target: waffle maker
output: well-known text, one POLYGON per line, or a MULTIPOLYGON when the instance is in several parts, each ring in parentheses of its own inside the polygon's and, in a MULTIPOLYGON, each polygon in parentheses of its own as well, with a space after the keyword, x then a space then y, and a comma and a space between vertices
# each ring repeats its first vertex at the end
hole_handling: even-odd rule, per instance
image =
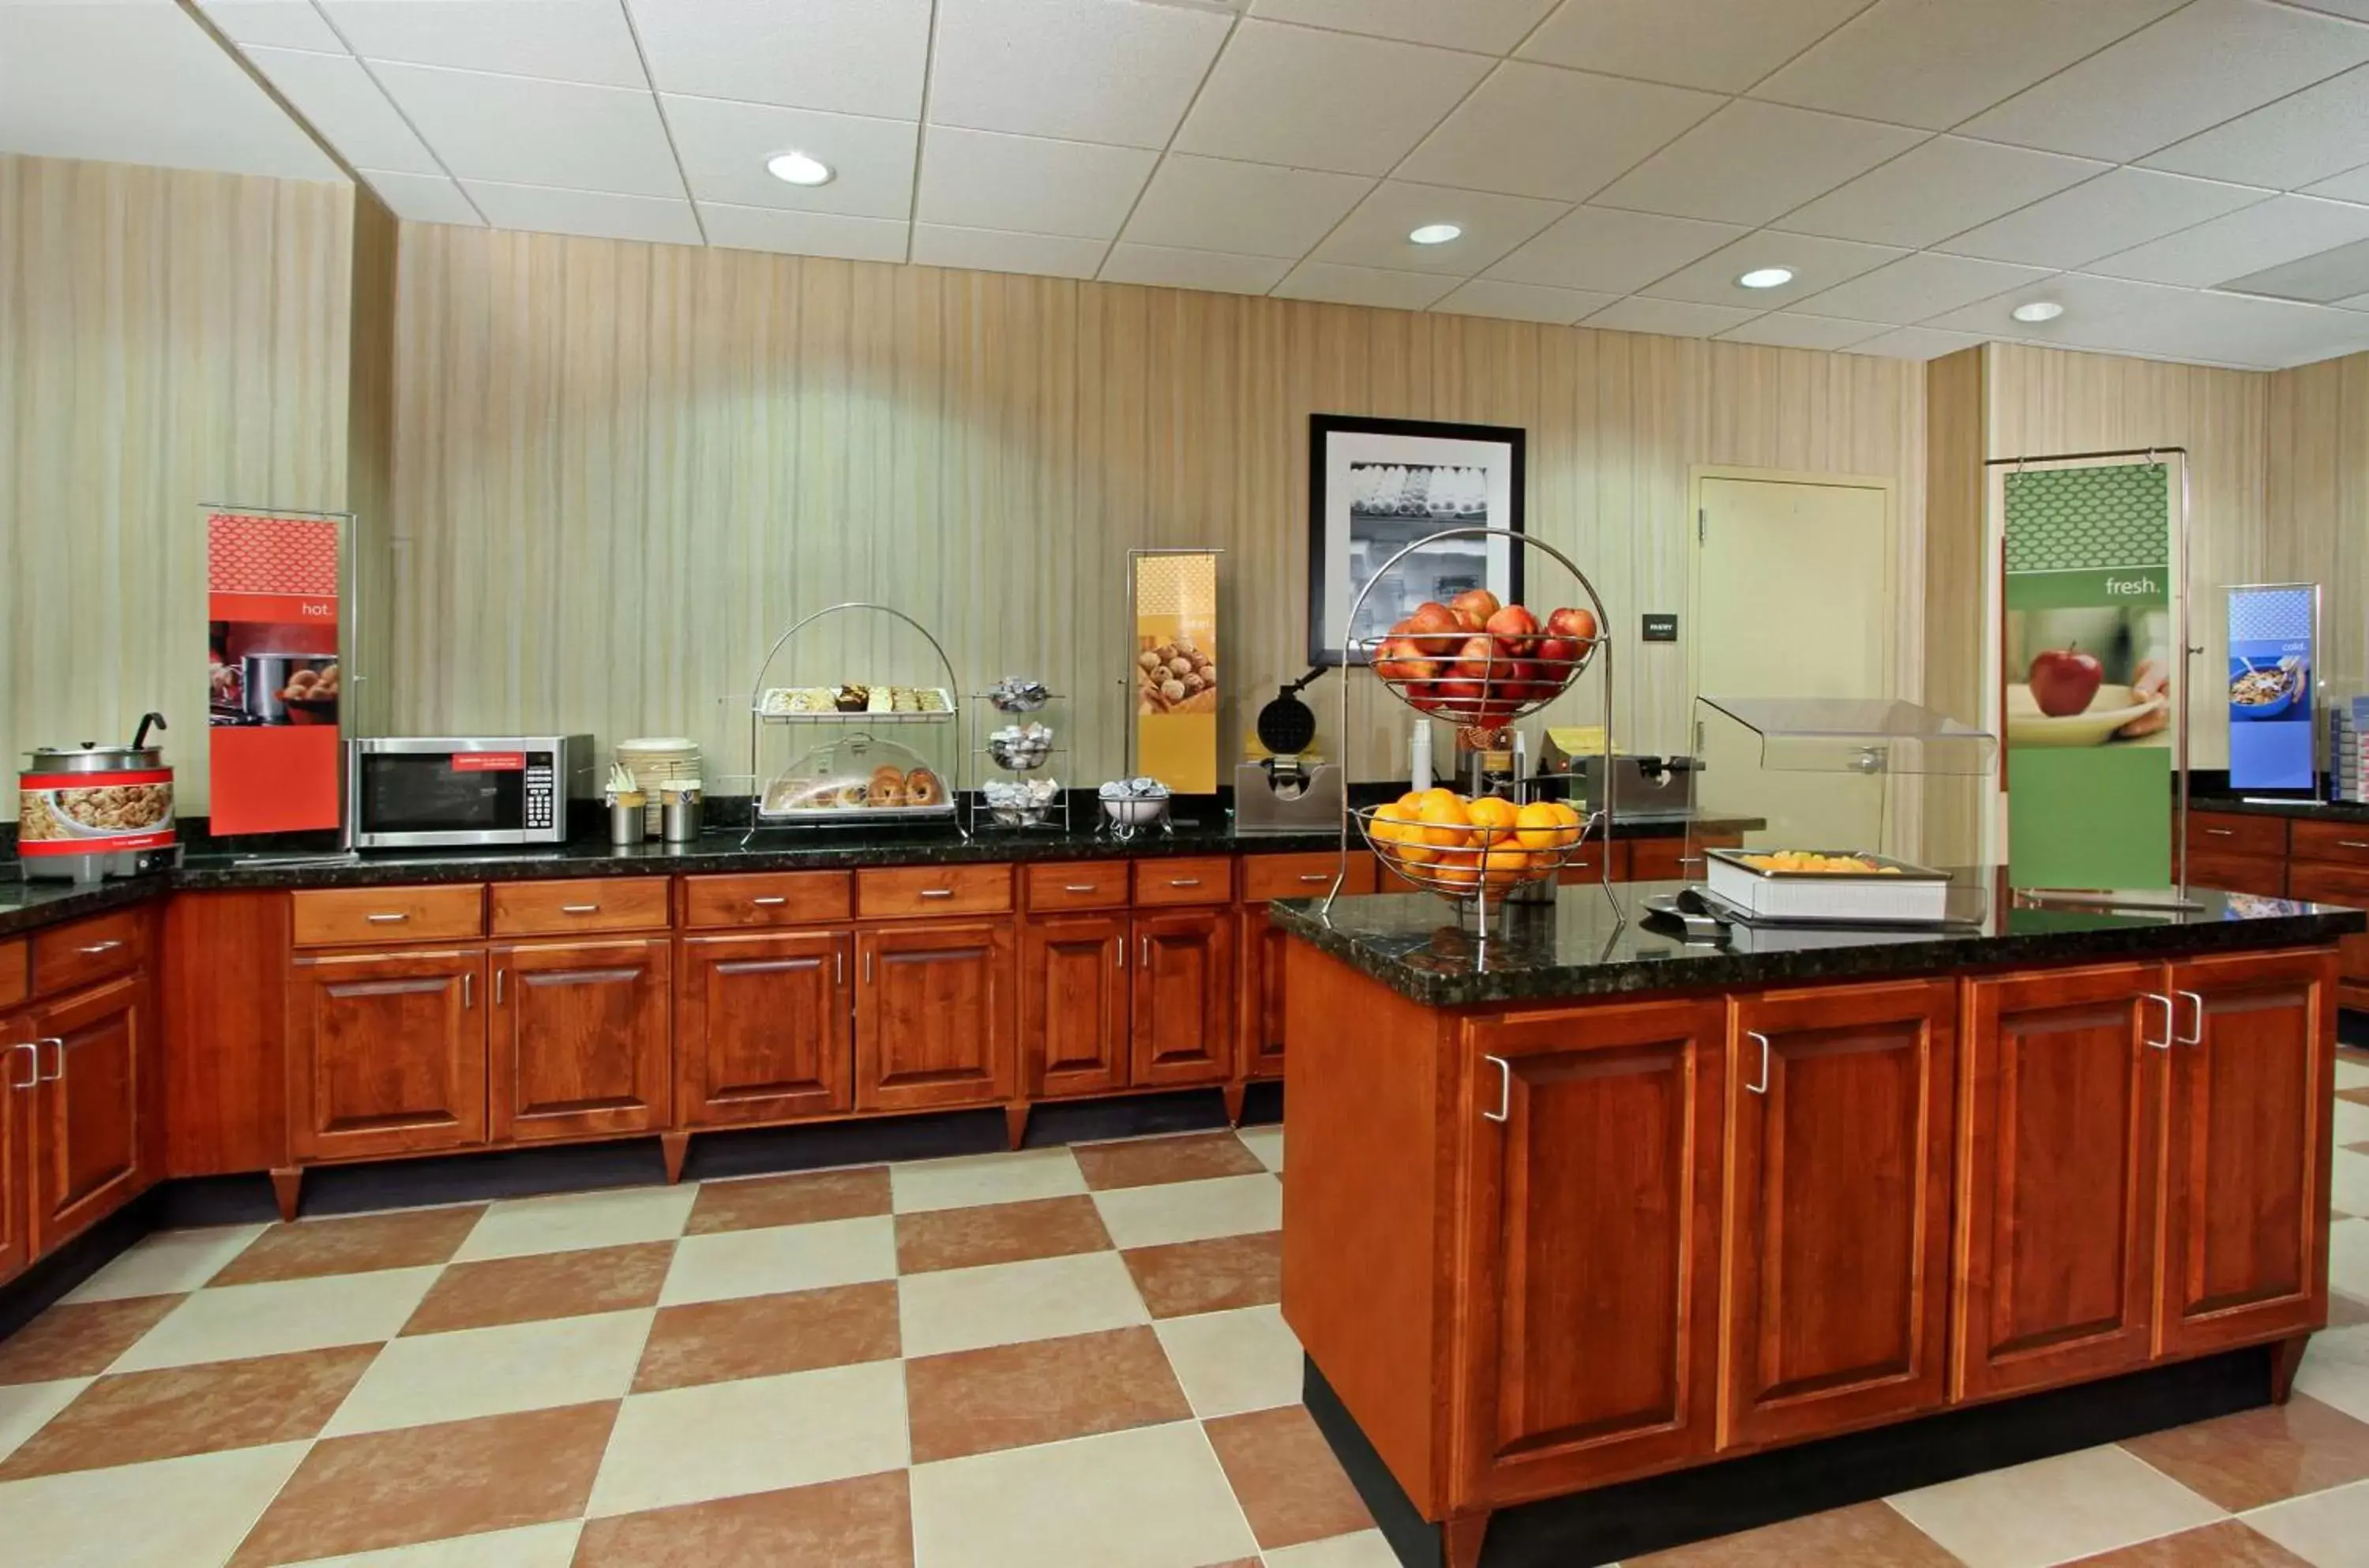
POLYGON ((1277 695, 1260 709, 1255 721, 1255 735, 1269 755, 1263 760, 1238 763, 1234 779, 1235 830, 1238 834, 1294 833, 1338 828, 1344 803, 1344 777, 1340 763, 1310 760, 1306 754, 1316 738, 1317 717, 1298 693, 1325 671, 1321 666, 1280 688, 1277 695))

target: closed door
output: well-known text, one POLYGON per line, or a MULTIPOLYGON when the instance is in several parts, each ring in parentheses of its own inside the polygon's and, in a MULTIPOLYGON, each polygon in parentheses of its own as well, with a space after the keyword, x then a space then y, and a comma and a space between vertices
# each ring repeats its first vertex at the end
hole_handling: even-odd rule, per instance
POLYGON ((1235 1025, 1233 912, 1222 907, 1135 917, 1136 969, 1132 990, 1132 1082, 1139 1087, 1220 1082, 1231 1075, 1235 1025))
POLYGON ((307 955, 292 962, 288 1013, 292 1144, 300 1159, 364 1158, 464 1147, 485 1141, 486 1122, 486 1024, 481 1005, 486 962, 482 952, 441 951, 386 954, 307 955))
POLYGON ((1125 915, 1034 918, 1024 930, 1021 949, 1021 1039, 1029 1094, 1035 1097, 1121 1090, 1127 1085, 1129 1057, 1129 924, 1125 915))
POLYGON ((2332 1139, 2335 967, 2332 957, 2307 952, 2193 960, 2172 967, 2171 984, 2179 1018, 2169 1057, 2170 1080, 2166 1125, 2164 1273, 2157 1353, 2181 1356, 2307 1331, 2326 1319, 2329 1156, 2332 1139))
POLYGON ((841 930, 793 934, 686 938, 681 944, 677 1024, 677 1107, 686 1126, 722 1126, 846 1112, 853 1108, 851 994, 848 983, 853 935, 841 930))
POLYGON ((145 979, 127 978, 85 991, 43 1010, 36 1024, 47 1060, 42 1082, 33 1096, 29 1152, 33 1174, 32 1252, 39 1256, 120 1207, 150 1185, 154 1175, 143 1155, 143 1082, 147 1032, 151 1028, 145 979))
MULTIPOLYGON (((0 1020, 0 1284, 20 1273, 30 1262, 31 1175, 27 1157, 32 1104, 41 1067, 41 1048, 35 1045, 34 1018, 27 1015, 0 1020)), ((21 967, 21 952, 16 958, 21 967)))
POLYGON ((670 941, 663 937, 582 943, 509 945, 493 949, 493 1005, 487 1090, 493 1139, 521 1141, 649 1132, 669 1125, 670 941))
POLYGON ((1494 1506, 1623 1479, 1711 1453, 1716 1434, 1725 1008, 1716 1000, 1671 1001, 1499 1018, 1468 1031, 1463 1300, 1470 1325, 1462 1402, 1453 1416, 1454 1507, 1494 1506))
POLYGON ((920 1109, 1005 1103, 1016 1086, 1016 944, 1011 922, 1000 921, 913 922, 873 928, 859 934, 856 1017, 856 1105, 859 1110, 920 1109))
POLYGON ((1928 980, 1748 997, 1736 1003, 1729 1073, 1730 1154, 1722 1447, 1779 1442, 1936 1408, 1943 1402, 1956 997, 1954 981, 1928 980))
POLYGON ((1248 907, 1239 912, 1237 952, 1241 963, 1239 1046, 1242 1055, 1242 1075, 1247 1078, 1280 1078, 1284 1070, 1285 1033, 1285 953, 1289 938, 1271 922, 1265 905, 1248 907))

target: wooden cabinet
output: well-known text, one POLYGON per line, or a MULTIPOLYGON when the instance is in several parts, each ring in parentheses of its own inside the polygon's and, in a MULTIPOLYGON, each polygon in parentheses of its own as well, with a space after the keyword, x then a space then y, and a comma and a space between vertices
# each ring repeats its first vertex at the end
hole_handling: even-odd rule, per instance
POLYGON ((794 933, 685 938, 681 943, 676 1034, 676 1102, 680 1122, 688 1127, 716 1127, 845 1113, 854 1108, 849 970, 853 938, 847 930, 794 933))
POLYGON ((45 1059, 39 1084, 32 1092, 27 1152, 30 1165, 31 1219, 29 1242, 34 1255, 43 1254, 120 1208, 153 1184, 155 1176, 150 1108, 154 1102, 148 1078, 155 1061, 148 980, 137 973, 74 993, 45 1005, 33 1017, 33 1032, 45 1059))
POLYGON ((1956 1222, 1952 1398, 1973 1401, 2109 1375, 2146 1365, 2154 1349, 2161 1071, 2171 1024, 2160 966, 2123 965, 1978 979, 1968 985, 1959 1209, 1956 1222))
POLYGON ((489 898, 489 928, 495 936, 566 936, 666 929, 670 915, 667 880, 649 876, 502 883, 492 885, 489 898))
MULTIPOLYGON (((669 1124, 670 940, 648 938, 496 946, 491 953, 493 985, 487 1087, 491 1138, 497 1141, 534 1141, 652 1132, 669 1124)), ((633 900, 617 899, 615 906, 629 910, 633 900)))
POLYGON ((860 968, 854 1009, 856 1057, 855 1104, 858 1110, 905 1110, 1000 1104, 1012 1099, 1016 1082, 1015 934, 1010 921, 912 922, 863 931, 856 939, 860 968))
POLYGON ((1726 1065, 1725 1004, 1712 998, 1510 1014, 1469 1025, 1463 1068, 1469 1091, 1463 1193, 1460 1402, 1449 1416, 1457 1506, 1487 1508, 1673 1467, 1712 1452, 1718 1403, 1721 1200, 1726 1065))
POLYGON ((485 933, 485 887, 473 885, 344 887, 300 890, 291 894, 292 941, 297 947, 457 942, 481 938, 485 933))
MULTIPOLYGON (((0 1285, 20 1273, 31 1263, 31 1171, 28 1156, 31 1127, 31 1103, 38 1091, 43 1051, 37 1042, 30 1014, 0 1018, 0 1285)), ((21 967, 24 958, 20 946, 15 957, 21 967)))
POLYGON ((1131 1084, 1141 1088, 1222 1082, 1232 1074, 1235 1020, 1234 967, 1234 910, 1219 907, 1134 916, 1136 971, 1132 982, 1131 1084))
MULTIPOLYGON (((2287 865, 2286 885, 2288 897, 2330 905, 2369 909, 2369 868, 2337 862, 2296 859, 2287 865)), ((2352 1007, 2369 1007, 2369 933, 2342 936, 2339 942, 2340 1004, 2352 1007)))
POLYGON ((292 960, 288 1001, 291 1142, 299 1159, 317 1160, 378 1157, 465 1147, 485 1141, 486 1124, 486 1024, 481 1007, 486 962, 482 951, 306 953, 292 960))
POLYGON ((1730 1043, 1722 1447, 1757 1446, 1906 1417, 1942 1404, 1956 1052, 1954 981, 1933 979, 1768 993, 1736 1001, 1730 1043))
POLYGON ((1286 1016, 1286 954, 1290 938, 1271 923, 1265 905, 1253 905, 1239 910, 1236 949, 1240 969, 1237 1043, 1242 1077, 1249 1078, 1277 1078, 1284 1072, 1286 1016))
POLYGON ((1021 1038, 1028 1095, 1047 1097, 1118 1091, 1127 1086, 1130 1062, 1130 927, 1124 913, 1105 915, 1071 914, 1034 919, 1024 928, 1021 944, 1021 1038))

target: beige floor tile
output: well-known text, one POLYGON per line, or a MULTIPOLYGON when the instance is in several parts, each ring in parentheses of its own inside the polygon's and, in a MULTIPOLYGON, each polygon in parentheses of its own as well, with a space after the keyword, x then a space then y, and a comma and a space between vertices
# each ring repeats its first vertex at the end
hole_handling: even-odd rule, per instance
POLYGON ((2369 1217, 2369 1157, 2340 1148, 2334 1151, 2332 1165, 2333 1187, 2332 1201, 2335 1210, 2358 1218, 2369 1217))
POLYGON ((1088 1190, 1075 1160, 1065 1147, 910 1162, 889 1168, 894 1207, 898 1213, 1077 1195, 1088 1190))
POLYGON ((679 1243, 659 1299, 661 1306, 801 1291, 895 1277, 898 1273, 894 1220, 882 1216, 687 1237, 679 1243))
POLYGON ((2369 1568, 2369 1480, 2279 1504, 2244 1516, 2246 1524, 2319 1568, 2369 1568))
POLYGON ((2340 1059, 2336 1063, 2334 1085, 2338 1090, 2369 1088, 2369 1065, 2355 1061, 2340 1059))
POLYGON ((1366 1531, 1272 1551, 1265 1555, 1265 1568, 1401 1568, 1400 1561, 1379 1530, 1366 1531))
POLYGON ((1148 1322, 1150 1317, 1119 1254, 1108 1252, 908 1276, 898 1281, 903 1354, 914 1356, 1081 1333, 1148 1322))
POLYGON ((2369 1421, 2369 1324, 2344 1329, 2325 1331, 2313 1336, 2296 1377, 2295 1389, 2358 1420, 2369 1421))
POLYGON ((1175 1424, 916 1466, 911 1476, 916 1568, 1189 1568, 1255 1556, 1256 1547, 1207 1439, 1196 1423, 1175 1424))
POLYGON ((1094 1199, 1116 1246, 1125 1249, 1279 1229, 1281 1222, 1281 1183, 1273 1176, 1263 1173, 1095 1193, 1094 1199))
POLYGON ((881 1361, 631 1396, 621 1411, 588 1508, 589 1516, 602 1516, 836 1480, 904 1467, 910 1456, 902 1363, 881 1361))
POLYGON ((2334 1104, 2335 1142, 2342 1147, 2369 1141, 2369 1106, 2340 1098, 2334 1104))
POLYGON ((1279 1307, 1264 1306, 1161 1321, 1155 1327, 1196 1413, 1205 1419, 1299 1402, 1303 1387, 1303 1358, 1300 1345, 1283 1321, 1279 1307))
POLYGON ((393 1339, 440 1273, 436 1267, 421 1267, 201 1290, 191 1296, 116 1362, 111 1370, 119 1373, 205 1361, 242 1358, 393 1339))
POLYGON ((2330 1229, 2329 1275, 2331 1287, 2358 1298, 2369 1299, 2369 1218, 2358 1218, 2333 1224, 2330 1229))
POLYGON ((492 1205, 453 1257, 456 1262, 670 1240, 682 1234, 699 1191, 693 1185, 624 1189, 508 1201, 492 1205))
POLYGON ((210 1568, 229 1557, 303 1459, 308 1444, 282 1443, 98 1471, 81 1471, 0 1485, 0 1537, 10 1562, 51 1568, 210 1568))
POLYGON ((2042 1568, 2226 1517, 2216 1506, 2118 1448, 2108 1446, 2068 1454, 1899 1494, 1888 1500, 1915 1525, 1973 1568, 2042 1568))
POLYGON ((1237 1136, 1270 1172, 1280 1173, 1284 1168, 1285 1130, 1279 1123, 1238 1129, 1237 1136))
POLYGON ((5 1460, 95 1380, 86 1377, 11 1386, 0 1386, 0 1460, 5 1460))
POLYGON ((63 1299, 66 1302, 82 1302, 186 1292, 199 1288, 243 1252, 269 1227, 260 1224, 157 1232, 141 1241, 105 1266, 63 1299))
POLYGON ((329 1422, 323 1435, 334 1436, 620 1398, 626 1392, 656 1313, 651 1308, 626 1311, 399 1338, 384 1348, 329 1422))
POLYGON ((583 1526, 581 1520, 569 1520, 487 1532, 420 1544, 307 1561, 292 1568, 569 1568, 583 1526))

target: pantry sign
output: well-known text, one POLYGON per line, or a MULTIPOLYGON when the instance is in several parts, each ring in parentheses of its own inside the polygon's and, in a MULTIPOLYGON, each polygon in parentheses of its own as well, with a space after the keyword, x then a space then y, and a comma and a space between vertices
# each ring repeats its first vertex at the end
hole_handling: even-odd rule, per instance
POLYGON ((344 673, 340 642, 340 583, 350 516, 223 507, 207 510, 208 566, 209 808, 212 832, 222 836, 337 829, 341 821, 341 716, 344 673))

